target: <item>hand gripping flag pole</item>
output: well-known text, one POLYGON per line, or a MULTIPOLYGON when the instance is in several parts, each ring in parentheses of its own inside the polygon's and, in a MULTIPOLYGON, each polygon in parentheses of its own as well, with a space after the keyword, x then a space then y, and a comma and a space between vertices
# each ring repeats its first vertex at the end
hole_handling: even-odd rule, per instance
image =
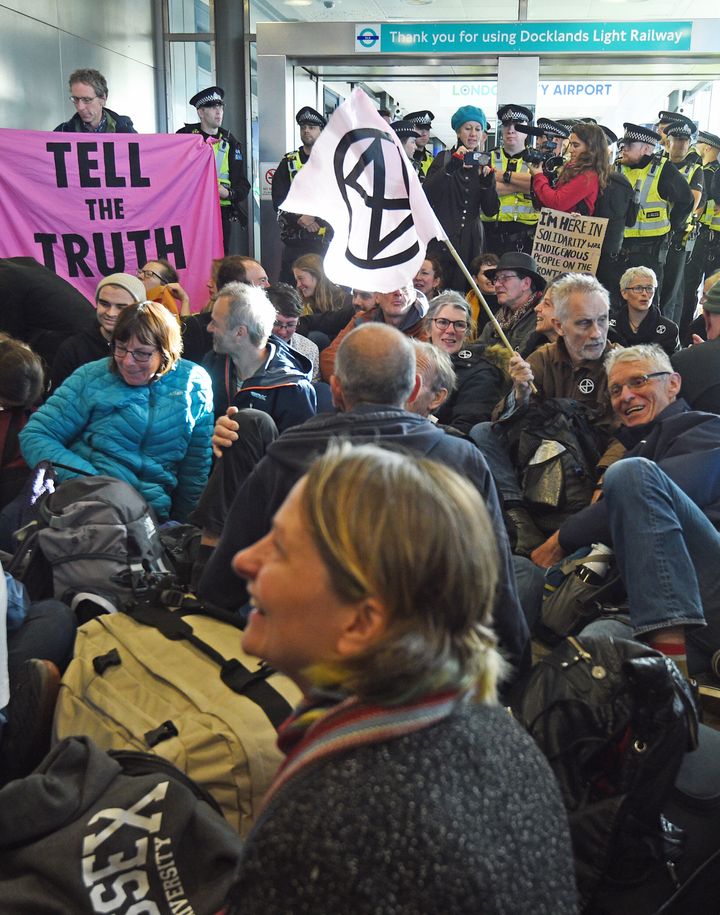
POLYGON ((280 209, 297 214, 311 214, 331 224, 333 232, 324 261, 324 271, 331 280, 344 286, 376 292, 391 292, 412 282, 424 259, 428 241, 434 238, 443 240, 474 291, 504 345, 513 353, 512 347, 479 289, 435 215, 396 134, 380 116, 365 92, 357 87, 348 99, 332 115, 327 126, 315 143, 309 160, 296 176, 280 209))

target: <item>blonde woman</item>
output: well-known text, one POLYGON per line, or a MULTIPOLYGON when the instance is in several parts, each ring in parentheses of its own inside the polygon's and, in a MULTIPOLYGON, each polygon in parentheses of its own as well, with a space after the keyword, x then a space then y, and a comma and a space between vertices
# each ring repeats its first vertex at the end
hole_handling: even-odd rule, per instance
POLYGON ((439 463, 367 446, 336 448, 316 461, 281 506, 268 536, 235 556, 234 570, 248 579, 253 608, 242 638, 243 647, 295 679, 307 696, 280 730, 279 744, 286 756, 246 845, 227 913, 352 913, 356 915, 504 912, 560 915, 576 911, 573 870, 565 814, 550 770, 534 745, 495 700, 496 680, 502 665, 488 625, 498 573, 494 534, 483 501, 469 483, 439 463))

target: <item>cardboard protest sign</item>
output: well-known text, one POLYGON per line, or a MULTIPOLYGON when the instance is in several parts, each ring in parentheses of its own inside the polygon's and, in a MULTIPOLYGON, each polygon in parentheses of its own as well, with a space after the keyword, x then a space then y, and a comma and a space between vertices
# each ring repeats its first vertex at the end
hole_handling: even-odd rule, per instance
POLYGON ((607 218, 582 216, 563 212, 544 207, 540 213, 540 218, 535 232, 532 253, 541 274, 549 281, 560 273, 573 272, 596 274, 597 267, 608 222, 607 218))
POLYGON ((195 309, 207 300, 206 284, 212 259, 223 255, 222 231, 213 148, 199 135, 161 135, 62 133, 0 129, 0 257, 31 256, 60 275, 93 301, 95 288, 101 278, 115 272, 133 273, 148 260, 166 257, 175 267, 195 309))

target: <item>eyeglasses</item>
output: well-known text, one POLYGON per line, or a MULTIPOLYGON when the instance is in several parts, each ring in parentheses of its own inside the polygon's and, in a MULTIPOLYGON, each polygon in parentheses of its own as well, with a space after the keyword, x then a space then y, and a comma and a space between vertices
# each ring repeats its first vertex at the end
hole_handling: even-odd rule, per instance
POLYGON ((75 106, 81 103, 88 104, 99 97, 98 96, 88 97, 77 97, 72 95, 68 97, 75 106))
POLYGON ((154 276, 162 285, 166 285, 166 280, 163 279, 159 274, 154 271, 145 269, 140 269, 136 272, 136 276, 141 279, 149 279, 154 276))
POLYGON ((293 320, 288 322, 284 322, 277 320, 274 323, 273 327, 283 330, 288 329, 296 329, 298 325, 298 320, 293 320))
POLYGON ((494 281, 495 284, 500 283, 504 283, 510 279, 515 278, 521 278, 518 274, 514 273, 496 273, 494 281))
POLYGON ((654 285, 644 285, 640 286, 626 287, 625 291, 632 292, 638 294, 646 293, 649 294, 653 294, 656 288, 654 285))
POLYGON ((444 318, 432 318, 433 322, 439 330, 443 331, 447 329, 452 325, 453 329, 460 332, 465 332, 469 326, 469 322, 462 320, 451 321, 444 318))
POLYGON ((665 371, 660 371, 634 376, 630 378, 622 384, 616 384, 610 385, 608 389, 611 397, 618 397, 622 392, 624 387, 634 390, 644 387, 651 379, 672 374, 671 372, 665 371))
POLYGON ((116 358, 124 358, 128 356, 132 356, 133 360, 140 364, 145 364, 149 362, 152 357, 159 350, 155 349, 150 351, 144 350, 132 350, 123 345, 118 343, 113 343, 113 353, 116 358))

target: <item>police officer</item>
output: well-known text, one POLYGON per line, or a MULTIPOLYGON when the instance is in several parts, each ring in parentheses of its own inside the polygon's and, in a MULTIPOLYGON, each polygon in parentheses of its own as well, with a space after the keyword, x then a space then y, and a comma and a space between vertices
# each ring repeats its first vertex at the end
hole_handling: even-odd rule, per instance
MULTIPOLYGON (((687 124, 690 128, 693 135, 697 130, 697 124, 688 117, 679 112, 660 111, 658 115, 658 122, 655 129, 659 133, 661 138, 662 154, 665 157, 669 157, 670 140, 668 134, 668 128, 676 124, 681 123, 687 124)), ((697 155, 695 149, 689 150, 693 155, 697 155)), ((697 160, 699 163, 700 159, 698 154, 697 160)))
MULTIPOLYGON (((295 285, 292 264, 297 258, 305 254, 315 253, 323 256, 329 239, 330 227, 323 221, 312 215, 301 215, 282 211, 278 215, 278 219, 283 247, 281 262, 280 281, 295 285)), ((295 119, 300 128, 301 147, 285 154, 275 171, 272 182, 272 202, 277 212, 288 195, 293 180, 302 167, 307 163, 314 145, 327 123, 325 118, 316 110, 308 105, 298 111, 295 119)))
POLYGON ((189 101, 189 105, 196 108, 199 119, 199 123, 187 124, 178 130, 176 134, 199 134, 214 147, 223 232, 224 255, 229 253, 231 223, 236 220, 246 224, 246 217, 241 208, 250 190, 250 185, 247 178, 242 150, 239 142, 228 130, 221 127, 224 113, 224 90, 217 86, 211 86, 195 94, 189 101))
MULTIPOLYGON (((659 306, 663 315, 677 324, 681 324, 684 294, 684 274, 688 248, 692 251, 695 241, 696 225, 691 214, 683 227, 672 235, 665 268, 663 283, 659 306)), ((693 195, 693 209, 697 210, 701 205, 704 187, 702 166, 695 151, 690 149, 693 134, 697 129, 697 125, 679 121, 669 125, 666 130, 669 161, 676 166, 687 182, 693 195)), ((687 322, 685 327, 681 327, 681 334, 686 330, 687 322)))
POLYGON ((709 276, 720 268, 720 164, 718 157, 720 150, 720 137, 707 131, 700 131, 697 138, 696 149, 702 161, 705 200, 699 211, 699 229, 693 250, 688 255, 685 273, 685 289, 682 315, 680 322, 684 329, 690 322, 697 306, 698 289, 704 277, 709 276))
POLYGON ((427 147, 430 137, 430 132, 434 115, 432 111, 422 110, 409 113, 402 119, 413 125, 418 134, 416 141, 416 150, 414 154, 414 159, 418 165, 418 175, 423 183, 434 157, 431 151, 427 147))
POLYGON ((531 194, 531 176, 524 158, 526 135, 516 129, 518 124, 531 125, 533 120, 532 112, 526 107, 516 104, 506 104, 499 108, 497 114, 502 129, 502 144, 491 150, 491 163, 495 173, 496 190, 499 197, 499 211, 494 217, 481 214, 486 233, 486 249, 500 256, 508 251, 523 251, 530 254, 532 250, 533 238, 539 215, 533 205, 531 194))
POLYGON ((550 155, 559 156, 563 154, 563 148, 565 141, 570 137, 570 129, 566 126, 557 121, 546 118, 539 118, 536 123, 537 129, 541 131, 537 138, 537 146, 550 155))
POLYGON ((655 147, 660 141, 660 135, 648 127, 625 122, 621 156, 616 166, 633 187, 638 214, 634 224, 626 229, 620 256, 624 269, 634 266, 647 266, 655 272, 661 291, 664 266, 672 232, 681 232, 694 206, 693 196, 686 180, 668 159, 655 154, 655 147))
POLYGON ((419 174, 421 169, 421 162, 415 158, 416 146, 420 133, 416 129, 413 123, 407 120, 399 120, 391 123, 390 126, 397 135, 408 159, 412 165, 413 169, 419 174))
MULTIPOLYGON (((620 293, 620 279, 625 269, 624 262, 620 257, 627 221, 634 222, 636 209, 633 202, 633 188, 623 174, 613 168, 608 176, 608 184, 599 196, 594 214, 608 219, 605 235, 596 273, 596 278, 609 291, 611 304, 611 314, 615 316, 623 304, 620 293)), ((607 141, 609 160, 615 165, 613 151, 618 141, 617 135, 609 128, 603 125, 598 125, 604 133, 607 141)))

